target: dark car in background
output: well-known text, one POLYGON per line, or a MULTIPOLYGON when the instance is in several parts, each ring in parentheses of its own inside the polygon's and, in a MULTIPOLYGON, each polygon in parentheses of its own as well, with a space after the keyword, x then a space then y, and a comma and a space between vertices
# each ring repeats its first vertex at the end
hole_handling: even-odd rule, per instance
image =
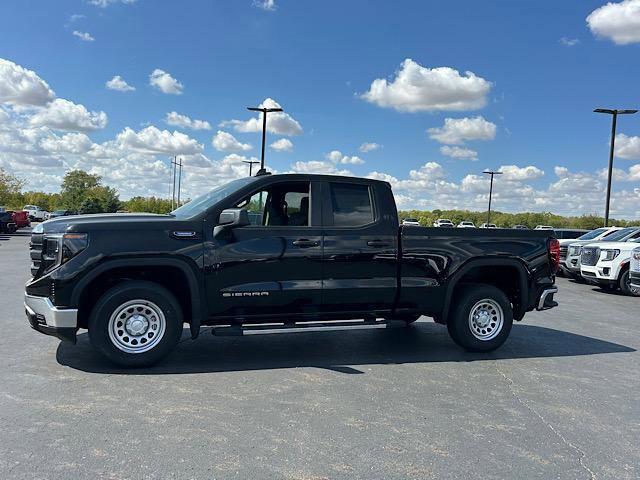
POLYGON ((566 229, 561 228, 557 229, 553 229, 556 235, 556 238, 560 240, 565 239, 577 239, 589 231, 590 230, 584 229, 566 229))
POLYGON ((69 216, 77 215, 77 212, 73 210, 66 210, 62 209, 60 210, 56 210, 51 213, 48 218, 50 219, 58 217, 69 216))

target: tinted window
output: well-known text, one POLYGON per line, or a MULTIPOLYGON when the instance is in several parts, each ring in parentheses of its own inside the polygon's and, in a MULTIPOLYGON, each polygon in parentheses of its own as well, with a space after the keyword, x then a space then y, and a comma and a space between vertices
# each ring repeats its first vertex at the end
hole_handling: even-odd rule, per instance
POLYGON ((600 228, 596 229, 586 233, 578 238, 580 240, 587 240, 594 239, 605 231, 606 231, 606 228, 600 228))
POLYGON ((373 222, 373 213, 369 191, 369 187, 365 185, 333 183, 330 185, 333 214, 333 222, 334 226, 361 226, 373 222))
POLYGON ((607 235, 602 241, 622 241, 626 239, 626 237, 630 235, 635 232, 636 228, 624 228, 619 230, 618 230, 613 233, 607 235))
POLYGON ((257 226, 310 226, 309 218, 310 214, 310 183, 297 182, 287 183, 277 184, 255 193, 234 206, 247 210, 250 223, 257 226))

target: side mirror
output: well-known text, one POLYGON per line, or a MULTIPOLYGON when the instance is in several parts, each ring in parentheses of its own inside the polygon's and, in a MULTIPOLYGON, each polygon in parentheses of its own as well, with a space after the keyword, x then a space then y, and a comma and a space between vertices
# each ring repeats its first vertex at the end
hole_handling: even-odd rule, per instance
POLYGON ((229 209, 226 209, 222 211, 219 217, 218 225, 214 229, 214 237, 216 237, 223 233, 233 229, 250 225, 250 223, 247 211, 239 208, 233 208, 229 209))

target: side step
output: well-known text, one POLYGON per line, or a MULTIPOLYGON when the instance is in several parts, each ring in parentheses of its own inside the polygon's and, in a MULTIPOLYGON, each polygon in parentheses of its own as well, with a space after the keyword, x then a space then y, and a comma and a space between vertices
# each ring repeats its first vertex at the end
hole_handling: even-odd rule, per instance
POLYGON ((231 336, 260 335, 286 333, 293 333, 323 331, 360 330, 381 329, 405 327, 408 323, 398 320, 382 320, 380 321, 341 321, 319 322, 301 322, 285 324, 255 324, 224 326, 213 326, 212 330, 212 334, 218 336, 231 336))

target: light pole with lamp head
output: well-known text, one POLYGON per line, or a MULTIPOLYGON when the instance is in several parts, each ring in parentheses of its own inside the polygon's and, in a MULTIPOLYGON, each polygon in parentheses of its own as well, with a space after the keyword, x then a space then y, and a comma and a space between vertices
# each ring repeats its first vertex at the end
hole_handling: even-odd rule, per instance
POLYGON ((491 210, 492 194, 493 181, 494 175, 498 175, 503 173, 504 172, 497 171, 493 171, 487 170, 489 171, 483 171, 484 174, 488 174, 491 176, 490 183, 489 202, 488 206, 487 221, 487 227, 490 223, 490 214, 491 210))
POLYGON ((242 162, 248 164, 249 166, 249 176, 252 176, 252 168, 254 164, 261 163, 256 160, 242 160, 242 162))
POLYGON ((281 108, 271 108, 251 107, 247 107, 248 110, 253 111, 261 112, 263 115, 262 143, 261 160, 261 166, 259 170, 255 175, 258 176, 266 174, 267 172, 264 166, 265 147, 266 137, 266 122, 268 113, 277 112, 281 112, 284 110, 281 108))
POLYGON ((610 147, 608 170, 605 216, 604 226, 608 227, 610 204, 611 185, 612 179, 613 160, 614 156, 615 136, 617 120, 617 116, 620 114, 635 114, 639 110, 629 109, 605 109, 599 108, 594 110, 595 113, 603 113, 612 115, 612 125, 610 147))

